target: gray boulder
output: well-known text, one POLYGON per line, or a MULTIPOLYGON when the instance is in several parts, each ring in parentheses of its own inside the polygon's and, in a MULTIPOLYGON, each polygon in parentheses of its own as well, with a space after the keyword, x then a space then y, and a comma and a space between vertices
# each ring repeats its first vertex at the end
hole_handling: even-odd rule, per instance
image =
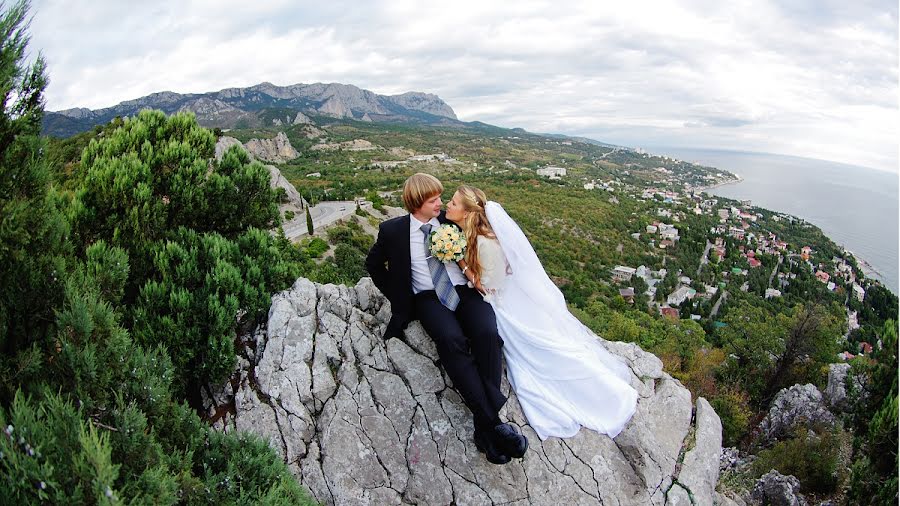
POLYGON ((835 423, 835 419, 825 404, 822 393, 812 384, 799 385, 799 384, 782 390, 777 394, 769 411, 766 416, 760 424, 760 435, 765 443, 788 436, 793 428, 800 426, 810 428, 817 426, 832 427, 835 423))
POLYGON ((757 481, 751 494, 752 499, 760 504, 775 506, 805 506, 808 504, 806 500, 800 493, 800 483, 798 479, 791 475, 786 476, 782 475, 776 470, 773 470, 764 475, 757 481))
POLYGON ((499 415, 519 428, 531 441, 525 457, 503 466, 492 465, 474 448, 471 415, 440 368, 435 346, 417 321, 410 325, 402 339, 381 339, 390 314, 390 305, 367 277, 353 287, 321 285, 300 278, 290 289, 273 296, 267 324, 243 339, 250 343, 231 381, 207 399, 209 413, 219 413, 214 426, 223 431, 249 430, 262 436, 279 452, 295 476, 323 504, 616 504, 621 505, 714 504, 721 442, 721 423, 704 398, 693 402, 687 389, 662 371, 661 361, 633 344, 600 342, 627 361, 634 375, 630 381, 640 394, 636 415, 615 439, 584 429, 572 438, 540 440, 527 422, 505 378, 501 387, 510 399, 499 415))

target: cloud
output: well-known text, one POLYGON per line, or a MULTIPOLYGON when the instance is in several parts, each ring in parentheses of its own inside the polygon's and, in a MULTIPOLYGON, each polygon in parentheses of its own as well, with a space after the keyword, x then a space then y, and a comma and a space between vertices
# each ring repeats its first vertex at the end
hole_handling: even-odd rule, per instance
POLYGON ((541 132, 568 133, 626 145, 676 145, 773 152, 828 159, 898 171, 898 59, 897 4, 882 1, 730 2, 660 0, 606 6, 592 2, 519 1, 513 10, 506 3, 464 0, 450 4, 405 1, 365 2, 218 1, 138 3, 44 0, 33 3, 32 48, 40 48, 48 59, 51 81, 47 94, 49 110, 78 106, 103 107, 158 91, 201 92, 268 81, 278 84, 343 82, 386 94, 421 91, 439 94, 462 118, 541 132))

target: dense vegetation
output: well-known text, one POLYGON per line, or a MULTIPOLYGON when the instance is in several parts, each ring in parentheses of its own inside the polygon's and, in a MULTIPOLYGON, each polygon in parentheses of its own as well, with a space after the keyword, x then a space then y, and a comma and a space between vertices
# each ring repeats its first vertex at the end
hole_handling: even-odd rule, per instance
POLYGON ((200 381, 223 381, 235 360, 233 343, 237 328, 268 309, 269 294, 291 283, 300 271, 302 253, 266 230, 278 224, 277 208, 266 170, 235 149, 220 164, 208 165, 215 139, 189 116, 146 112, 113 128, 101 129, 84 147, 79 164, 66 163, 66 172, 53 171, 39 135, 46 78, 43 58, 28 67, 23 64, 28 38, 24 25, 28 5, 19 2, 0 13, 0 168, 0 413, 0 495, 5 503, 257 503, 305 504, 310 501, 274 450, 257 437, 226 435, 210 429, 186 402, 200 381))

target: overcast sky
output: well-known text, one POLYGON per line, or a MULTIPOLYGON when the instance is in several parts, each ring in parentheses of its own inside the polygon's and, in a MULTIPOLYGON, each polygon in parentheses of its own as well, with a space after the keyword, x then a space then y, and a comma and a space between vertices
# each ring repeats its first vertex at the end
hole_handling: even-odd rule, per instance
POLYGON ((76 107, 101 108, 158 91, 203 92, 268 82, 280 85, 321 82, 349 83, 384 95, 417 90, 440 95, 464 121, 477 120, 505 127, 521 127, 530 131, 579 135, 633 147, 670 146, 744 150, 807 156, 898 172, 898 1, 813 0, 569 2, 411 1, 326 2, 221 0, 152 2, 32 0, 31 51, 42 51, 49 64, 48 111, 76 107))

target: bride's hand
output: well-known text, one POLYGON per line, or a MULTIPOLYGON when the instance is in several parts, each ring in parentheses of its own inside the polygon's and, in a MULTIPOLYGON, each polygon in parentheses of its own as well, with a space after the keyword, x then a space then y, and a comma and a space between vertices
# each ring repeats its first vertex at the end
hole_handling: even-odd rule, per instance
POLYGON ((474 287, 477 291, 483 295, 487 295, 487 291, 483 286, 481 283, 480 279, 475 279, 473 282, 474 287))

